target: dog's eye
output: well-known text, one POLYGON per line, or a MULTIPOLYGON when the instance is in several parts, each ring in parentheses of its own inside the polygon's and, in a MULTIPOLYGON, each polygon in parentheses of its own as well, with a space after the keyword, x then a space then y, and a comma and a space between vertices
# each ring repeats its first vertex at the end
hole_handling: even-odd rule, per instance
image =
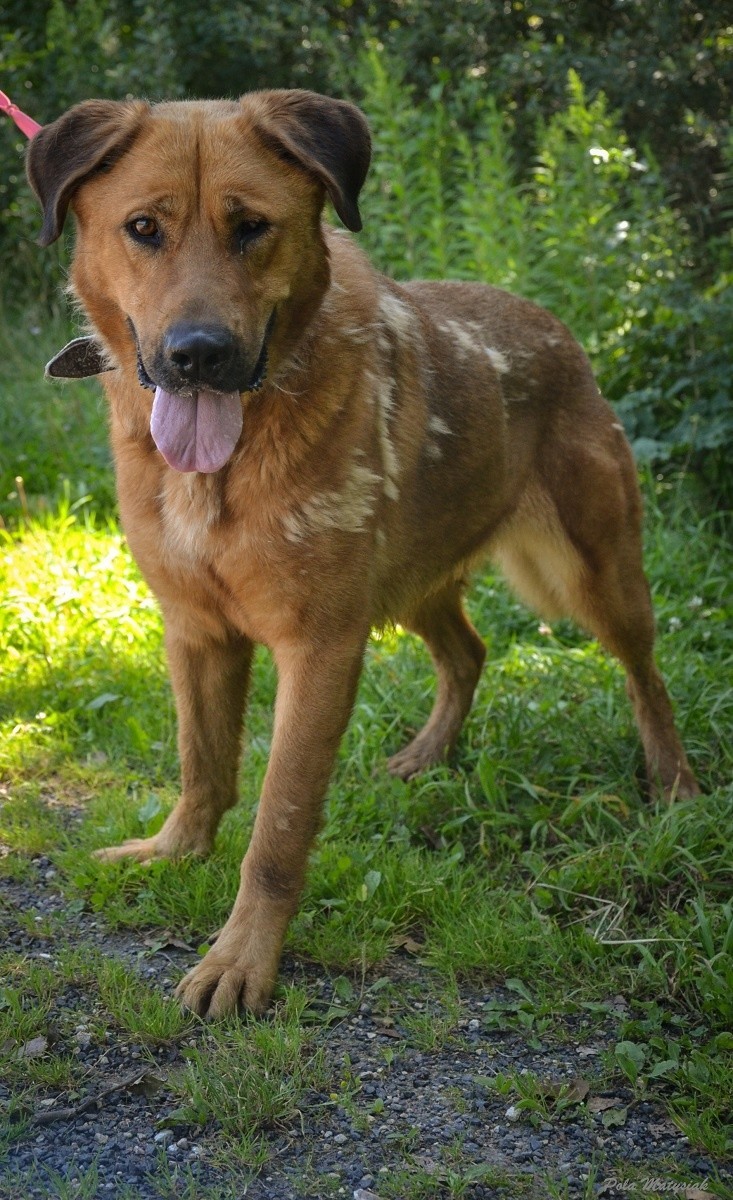
POLYGON ((128 232, 133 239, 138 242, 156 245, 160 244, 161 234, 160 228, 157 223, 153 218, 145 216, 141 216, 129 222, 126 227, 128 232))
POLYGON ((240 222, 236 229, 235 235, 238 251, 242 253, 256 240, 266 232, 269 228, 268 222, 262 220, 253 219, 240 222))

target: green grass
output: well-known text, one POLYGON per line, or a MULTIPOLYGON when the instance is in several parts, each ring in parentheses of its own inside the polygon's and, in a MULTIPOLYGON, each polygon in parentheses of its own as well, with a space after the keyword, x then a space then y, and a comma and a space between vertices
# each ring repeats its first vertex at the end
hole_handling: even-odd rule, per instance
MULTIPOLYGON (((353 720, 344 740, 303 902, 289 935, 288 948, 340 971, 384 961, 393 943, 408 935, 419 945, 419 959, 445 980, 443 1018, 409 1018, 407 1037, 424 1050, 449 1043, 457 1009, 452 979, 516 983, 498 1019, 531 1039, 545 1034, 554 1017, 622 993, 632 1006, 618 1041, 638 1046, 637 1092, 658 1094, 692 1142, 722 1157, 730 1150, 733 917, 730 904, 733 819, 731 811, 732 635, 725 583, 732 556, 724 538, 676 494, 659 506, 650 492, 647 557, 660 626, 659 653, 705 799, 666 805, 645 803, 638 787, 639 747, 618 667, 568 624, 544 631, 490 575, 479 580, 472 599, 472 616, 489 640, 490 658, 456 760, 407 786, 387 776, 383 758, 427 716, 434 684, 423 647, 398 631, 373 639, 353 720)), ((0 686, 1 840, 7 850, 0 869, 19 876, 29 855, 51 853, 72 903, 79 896, 114 926, 171 928, 201 943, 228 915, 267 757, 275 681, 268 655, 258 654, 240 807, 225 817, 214 854, 206 861, 107 866, 89 857, 93 847, 157 829, 176 797, 175 719, 165 668, 159 613, 138 576, 114 520, 62 501, 53 511, 22 521, 3 535, 4 598, 0 607, 0 650, 7 666, 0 686), (82 807, 85 821, 70 826, 64 812, 82 807)), ((214 1048, 191 1057, 181 1088, 189 1113, 231 1112, 231 1123, 247 1125, 252 1104, 275 1120, 297 1103, 303 1084, 283 1087, 292 1074, 288 1045, 300 1054, 297 1013, 258 1044, 251 1027, 213 1034, 214 1048), (256 1086, 259 1065, 278 1050, 269 1099, 256 1086), (236 1094, 229 1085, 243 1057, 255 1065, 236 1094)), ((92 964, 102 1017, 142 1042, 175 1037, 183 1025, 178 1011, 115 963, 92 964)), ((4 1013, 21 1042, 42 1032, 51 996, 70 978, 63 959, 31 970, 5 992, 4 1013)), ((73 1064, 53 1060, 24 1065, 28 1083, 62 1084, 73 1064)), ((241 1155, 252 1165, 263 1152, 258 1126, 241 1155)), ((623 1079, 623 1056, 607 1067, 623 1079)))
POLYGON ((2 365, 2 400, 0 410, 0 529, 3 519, 11 522, 20 515, 47 511, 65 487, 71 504, 92 494, 97 510, 111 511, 114 499, 109 452, 106 442, 106 414, 100 388, 92 381, 50 382, 44 379, 44 365, 77 331, 58 318, 49 321, 47 313, 7 311, 0 298, 2 365))

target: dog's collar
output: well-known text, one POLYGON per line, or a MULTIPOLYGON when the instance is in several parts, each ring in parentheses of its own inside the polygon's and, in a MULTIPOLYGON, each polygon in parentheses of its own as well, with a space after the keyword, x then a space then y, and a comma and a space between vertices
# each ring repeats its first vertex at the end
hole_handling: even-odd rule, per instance
POLYGON ((115 369, 108 361, 102 348, 94 338, 88 336, 73 339, 46 364, 45 376, 49 378, 60 378, 75 379, 95 376, 115 369))

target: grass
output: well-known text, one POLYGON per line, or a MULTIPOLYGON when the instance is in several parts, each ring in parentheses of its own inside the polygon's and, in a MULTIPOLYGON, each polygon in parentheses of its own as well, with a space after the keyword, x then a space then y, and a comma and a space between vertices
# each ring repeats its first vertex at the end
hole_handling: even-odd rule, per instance
MULTIPOLYGON (((608 1011, 608 997, 623 995, 628 1005, 603 1071, 639 1098, 657 1096, 693 1144, 722 1159, 732 1151, 733 912, 730 904, 733 839, 733 628, 729 582, 733 560, 724 516, 701 517, 685 488, 647 479, 647 563, 659 625, 659 655, 704 799, 665 806, 644 801, 639 787, 640 751, 619 668, 571 625, 541 626, 490 573, 477 580, 470 603, 473 619, 489 643, 489 659, 455 761, 406 786, 387 775, 383 760, 427 718, 435 683, 423 647, 398 629, 372 639, 352 723, 344 739, 301 909, 290 930, 287 949, 336 972, 334 1019, 355 1009, 369 966, 384 962, 405 938, 442 1001, 441 1016, 413 1013, 403 1024, 408 1043, 428 1053, 455 1040, 460 982, 507 985, 484 1018, 488 1026, 519 1031, 530 1045, 559 1031, 562 1016, 608 1011)), ((5 665, 0 687, 0 872, 22 881, 35 854, 51 855, 70 906, 91 906, 113 927, 166 929, 203 944, 227 916, 270 748, 275 676, 267 654, 257 653, 240 805, 224 819, 213 856, 202 862, 102 865, 90 857, 91 848, 157 829, 177 797, 175 715, 163 657, 161 618, 130 557, 114 516, 102 445, 104 433, 97 395, 84 386, 71 390, 71 416, 28 380, 26 359, 39 361, 67 334, 60 328, 18 339, 6 362, 16 388, 4 410, 11 455, 1 497, 5 528, 0 530, 0 654, 5 665), (27 440, 9 410, 26 404, 27 440), (83 457, 94 469, 81 481, 75 464, 83 457)), ((175 1083, 186 1119, 204 1123, 216 1112, 225 1144, 251 1169, 264 1160, 268 1134, 329 1086, 318 1046, 319 1022, 298 988, 282 987, 274 1022, 225 1025, 208 1031, 175 1083)), ((11 1049, 47 1032, 55 1002, 75 978, 94 990, 96 1021, 145 1046, 178 1039, 186 1026, 177 1009, 117 961, 63 948, 63 928, 51 918, 26 915, 27 928, 48 939, 53 955, 42 964, 9 954, 0 1001, 0 1036, 20 1124, 34 1094, 78 1083, 77 1064, 51 1045, 41 1058, 20 1063, 11 1049)), ((463 1195, 475 1179, 460 1162, 440 1179, 379 1178, 384 1195, 463 1195)), ((550 1102, 509 1081, 507 1093, 549 1112, 550 1102)))

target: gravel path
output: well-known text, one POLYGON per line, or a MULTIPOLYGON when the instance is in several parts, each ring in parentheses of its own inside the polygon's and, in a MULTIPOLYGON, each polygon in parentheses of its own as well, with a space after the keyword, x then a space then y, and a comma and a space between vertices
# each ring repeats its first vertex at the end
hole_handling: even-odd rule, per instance
MULTIPOLYGON (((336 1102, 330 1093, 309 1095, 297 1121, 268 1133, 269 1161, 254 1180, 237 1163, 214 1125, 160 1124, 181 1103, 166 1086, 168 1075, 183 1063, 185 1048, 202 1036, 196 1031, 179 1044, 146 1050, 112 1027, 103 1032, 89 1018, 93 1003, 82 987, 68 987, 56 997, 52 1013, 73 1043, 65 1047, 84 1067, 84 1083, 75 1097, 48 1086, 33 1097, 37 1120, 0 1161, 0 1197, 123 1197, 138 1200, 166 1197, 266 1200, 322 1200, 333 1195, 368 1200, 400 1196, 394 1173, 406 1170, 405 1197, 465 1196, 468 1200, 629 1195, 722 1196, 725 1190, 707 1191, 704 1181, 717 1179, 715 1164, 695 1152, 655 1102, 634 1102, 631 1092, 602 1081, 601 1056, 617 1039, 615 1013, 563 1022, 530 1047, 524 1034, 496 1023, 496 1004, 507 1001, 507 991, 462 989, 459 1010, 451 1017, 432 994, 437 981, 403 954, 396 954, 368 979, 348 1017, 314 1034, 325 1055, 328 1078, 342 1079, 346 1062, 359 1082, 350 1104, 336 1102), (546 1120, 515 1111, 512 1095, 501 1095, 488 1081, 498 1072, 532 1072, 548 1084, 577 1081, 578 1100, 546 1120), (377 979, 389 979, 406 998, 387 1014, 369 989, 377 979), (423 1017, 421 1039, 402 1024, 412 1016, 423 1017), (638 1194, 615 1187, 613 1180, 636 1178, 638 1194), (626 1123, 614 1125, 608 1113, 624 1114, 626 1123), (431 1028, 435 1026, 435 1048, 426 1049, 431 1028), (473 1180, 459 1191, 456 1179, 473 1180), (97 1183, 88 1173, 96 1163, 97 1183), (656 1191, 643 1181, 657 1180, 656 1191)), ((168 991, 195 956, 169 945, 143 956, 145 935, 110 932, 97 914, 69 911, 49 859, 34 859, 36 878, 29 883, 4 882, 0 931, 5 947, 46 963, 53 960, 54 944, 29 932, 19 915, 33 910, 41 918, 61 916, 71 945, 89 944, 136 967, 142 977, 168 991)), ((303 985, 315 998, 330 999, 333 983, 315 966, 285 958, 282 979, 303 985)), ((10 1087, 0 1082, 0 1116, 10 1100, 10 1087)), ((733 1197, 733 1175, 716 1165, 733 1197)))

